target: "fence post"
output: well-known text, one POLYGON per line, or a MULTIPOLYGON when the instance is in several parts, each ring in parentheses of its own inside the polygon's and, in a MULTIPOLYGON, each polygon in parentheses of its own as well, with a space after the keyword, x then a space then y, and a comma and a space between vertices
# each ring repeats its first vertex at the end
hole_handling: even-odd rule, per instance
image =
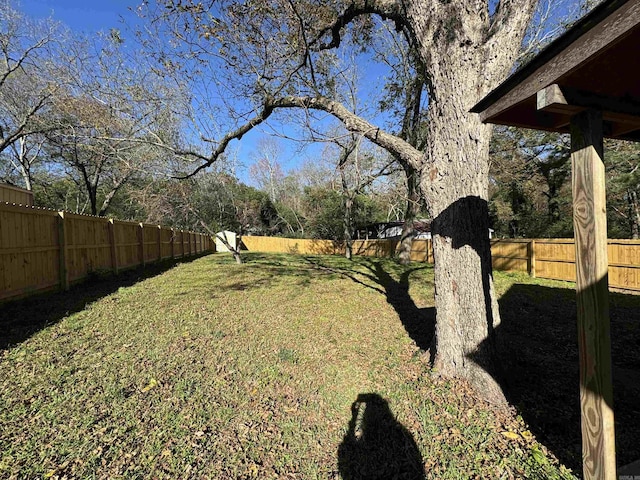
POLYGON ((157 239, 158 249, 158 256, 157 260, 159 263, 162 259, 162 229, 161 224, 157 226, 158 235, 157 239))
POLYGON ((186 256, 185 239, 185 234, 184 230, 181 230, 181 237, 182 253, 181 257, 183 258, 186 256))
POLYGON ((175 229, 173 228, 171 228, 170 244, 171 258, 172 259, 176 258, 175 257, 175 229))
POLYGON ((67 291, 69 288, 69 282, 68 265, 67 261, 68 257, 68 251, 66 237, 66 231, 65 212, 60 211, 57 218, 58 228, 59 261, 59 268, 60 286, 63 291, 67 291))
POLYGON ((108 231, 109 237, 110 249, 112 268, 114 274, 118 274, 118 268, 117 247, 115 233, 115 226, 114 219, 109 219, 108 224, 108 231))
POLYGON ((528 260, 528 272, 531 277, 536 277, 536 273, 535 250, 535 241, 536 240, 532 239, 528 244, 528 250, 527 254, 528 260))
POLYGON ((139 222, 138 227, 138 235, 139 249, 138 247, 139 253, 139 262, 142 267, 146 266, 145 265, 145 255, 144 232, 144 224, 139 222))

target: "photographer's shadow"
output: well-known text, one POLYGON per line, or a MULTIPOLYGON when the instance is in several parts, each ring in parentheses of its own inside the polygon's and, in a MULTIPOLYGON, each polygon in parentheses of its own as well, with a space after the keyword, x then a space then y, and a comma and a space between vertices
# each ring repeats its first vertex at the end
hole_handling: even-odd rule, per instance
POLYGON ((346 480, 387 479, 419 480, 425 478, 422 456, 410 432, 396 420, 390 409, 387 401, 375 393, 359 394, 351 409, 352 413, 348 431, 338 449, 338 465, 342 478, 346 480))

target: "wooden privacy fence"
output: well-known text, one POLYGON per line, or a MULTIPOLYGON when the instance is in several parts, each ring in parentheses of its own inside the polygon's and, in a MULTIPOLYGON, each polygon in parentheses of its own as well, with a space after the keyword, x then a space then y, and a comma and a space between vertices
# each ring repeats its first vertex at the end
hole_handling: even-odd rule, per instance
POLYGON ((25 296, 42 291, 68 288, 70 284, 79 282, 94 273, 115 272, 167 259, 191 256, 212 250, 213 244, 209 236, 155 225, 136 223, 9 204, 0 203, 0 301, 25 296))
MULTIPOLYGON (((315 254, 333 254, 342 255, 346 252, 344 242, 331 240, 309 239, 297 239, 277 237, 253 236, 242 236, 242 244, 250 251, 272 253, 315 254)), ((393 256, 398 242, 393 240, 354 240, 352 247, 352 251, 354 255, 381 257, 393 256)), ((412 245, 411 260, 433 262, 433 254, 430 241, 424 240, 414 240, 412 245)))
MULTIPOLYGON (((511 270, 524 271, 535 277, 576 282, 575 248, 573 239, 509 239, 492 241, 492 254, 494 268, 498 270, 511 270)), ((631 290, 640 291, 640 240, 622 240, 610 239, 607 246, 609 263, 608 274, 608 282, 610 287, 631 290)))
POLYGON ((25 205, 29 206, 33 206, 33 193, 30 191, 4 183, 0 183, 0 202, 12 203, 25 205))
MULTIPOLYGON (((526 272, 535 277, 575 282, 575 248, 573 239, 501 239, 491 241, 492 258, 493 268, 497 270, 526 272)), ((640 240, 608 240, 609 276, 609 286, 621 289, 640 291, 640 240)), ((244 236, 241 240, 249 251, 280 253, 323 254, 344 254, 344 245, 340 242, 324 240, 292 239, 271 237, 244 236)), ((397 246, 397 242, 393 240, 359 240, 353 242, 353 254, 358 255, 385 257, 392 256, 397 246)), ((433 263, 433 253, 431 240, 414 240, 412 245, 411 260, 433 263)))

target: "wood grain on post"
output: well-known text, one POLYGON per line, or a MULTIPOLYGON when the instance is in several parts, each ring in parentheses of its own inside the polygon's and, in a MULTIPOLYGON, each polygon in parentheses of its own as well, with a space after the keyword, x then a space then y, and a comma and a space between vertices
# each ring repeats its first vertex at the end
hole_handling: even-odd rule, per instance
POLYGON ((585 480, 615 480, 616 475, 614 423, 612 393, 610 331, 608 296, 608 274, 605 181, 603 150, 602 115, 599 111, 587 110, 573 117, 571 121, 571 148, 576 268, 577 311, 580 366, 580 393, 582 432, 583 470, 585 480))
POLYGON ((162 259, 162 229, 161 225, 157 225, 157 235, 158 255, 157 260, 159 263, 162 259))
POLYGON ((531 277, 536 278, 536 273, 535 250, 535 241, 533 238, 528 245, 528 272, 531 277))

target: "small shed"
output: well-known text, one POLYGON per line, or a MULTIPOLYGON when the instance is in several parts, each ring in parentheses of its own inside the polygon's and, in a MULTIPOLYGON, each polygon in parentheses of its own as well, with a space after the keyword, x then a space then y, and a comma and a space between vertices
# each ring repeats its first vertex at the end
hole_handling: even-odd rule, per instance
POLYGON ((483 122, 567 133, 571 135, 572 186, 576 256, 578 331, 580 363, 580 397, 582 421, 583 471, 585 479, 616 479, 614 416, 612 397, 605 185, 603 137, 640 141, 640 0, 609 0, 602 3, 474 106, 471 111, 479 114, 483 122))
POLYGON ((235 232, 227 231, 221 231, 216 234, 215 238, 216 252, 228 252, 230 251, 227 244, 233 249, 237 249, 237 236, 235 232))
POLYGON ((3 202, 19 204, 27 206, 34 206, 33 195, 31 191, 21 188, 5 183, 0 183, 0 202, 3 202))

